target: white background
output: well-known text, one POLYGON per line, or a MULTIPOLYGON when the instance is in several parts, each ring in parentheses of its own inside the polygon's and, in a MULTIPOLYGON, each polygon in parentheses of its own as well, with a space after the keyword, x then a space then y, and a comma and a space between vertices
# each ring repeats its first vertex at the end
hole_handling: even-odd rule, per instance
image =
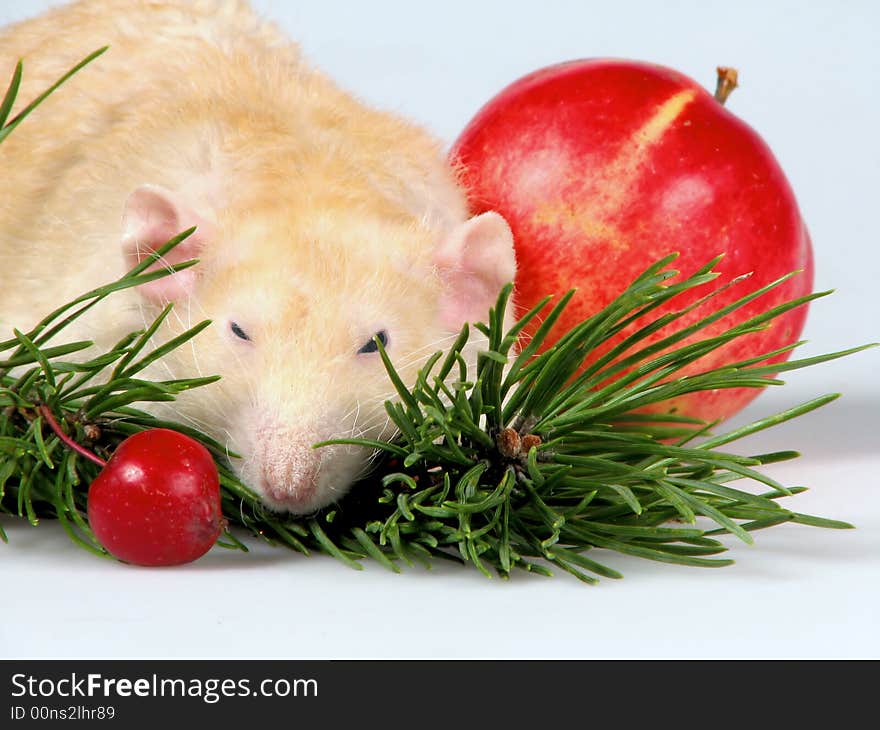
MULTIPOLYGON (((139 569, 98 559, 74 547, 53 523, 34 529, 19 521, 2 517, 11 544, 0 547, 0 580, 4 619, 0 624, 0 657, 623 657, 880 657, 880 439, 878 435, 880 349, 790 376, 788 385, 760 397, 734 423, 743 423, 825 392, 843 391, 845 397, 824 409, 741 444, 742 452, 797 448, 804 457, 771 470, 784 483, 809 485, 811 491, 788 501, 793 509, 855 522, 858 530, 837 532, 789 525, 756 534, 755 546, 731 544, 736 566, 715 570, 676 567, 610 555, 602 557, 627 576, 592 588, 562 576, 549 579, 520 575, 505 583, 450 564, 393 575, 374 565, 356 573, 332 560, 259 547, 247 555, 216 549, 195 564, 175 569, 139 569)), ((816 246, 817 287, 839 290, 810 310, 804 355, 880 340, 878 205, 880 193, 880 109, 875 85, 880 73, 880 6, 873 2, 681 2, 477 2, 289 2, 261 0, 256 4, 300 41, 311 58, 364 100, 411 115, 450 142, 479 106, 511 80, 538 67, 570 58, 609 55, 665 63, 711 85, 716 64, 738 66, 742 84, 727 105, 759 131, 773 148, 793 184, 816 246)), ((39 0, 6 0, 0 4, 0 22, 26 17, 50 4, 39 0)))

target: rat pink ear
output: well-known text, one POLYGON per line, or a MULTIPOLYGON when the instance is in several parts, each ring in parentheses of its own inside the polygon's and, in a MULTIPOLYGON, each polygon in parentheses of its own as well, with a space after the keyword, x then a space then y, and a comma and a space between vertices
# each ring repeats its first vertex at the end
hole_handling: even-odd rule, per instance
MULTIPOLYGON (((160 186, 144 185, 135 190, 126 201, 123 219, 122 249, 128 268, 132 267, 163 246, 168 240, 192 226, 197 226, 197 230, 147 270, 154 270, 195 258, 206 243, 215 236, 214 226, 185 204, 180 196, 160 186)), ((148 300, 160 304, 185 298, 192 293, 196 280, 196 266, 137 287, 138 291, 148 300)))
POLYGON ((433 260, 438 268, 443 286, 440 302, 440 315, 443 325, 450 330, 459 329, 464 322, 486 321, 490 307, 494 306, 501 288, 514 279, 516 268, 512 233, 505 219, 495 212, 487 212, 472 218, 458 226, 439 247, 433 260))

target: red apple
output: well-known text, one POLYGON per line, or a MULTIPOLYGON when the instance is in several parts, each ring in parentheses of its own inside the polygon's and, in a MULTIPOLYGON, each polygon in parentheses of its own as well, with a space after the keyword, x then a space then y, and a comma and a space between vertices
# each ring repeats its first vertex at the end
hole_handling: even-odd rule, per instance
MULTIPOLYGON (((683 326, 795 269, 803 273, 708 329, 703 336, 714 334, 780 302, 812 291, 812 249, 792 190, 766 142, 691 78, 661 66, 625 60, 580 60, 546 68, 514 82, 486 104, 470 122, 451 150, 451 160, 460 168, 474 214, 493 209, 506 217, 514 233, 518 266, 515 296, 523 312, 544 296, 579 288, 556 329, 559 335, 604 306, 650 263, 672 252, 681 253, 675 267, 687 275, 722 252, 719 283, 751 271, 753 275, 679 321, 683 326)), ((742 338, 694 363, 684 374, 751 357, 793 342, 803 329, 807 306, 801 306, 775 321, 769 330, 742 338)), ((691 394, 663 404, 663 410, 715 421, 732 415, 760 391, 737 389, 691 394)), ((693 292, 692 300, 708 291, 702 287, 693 292)))
POLYGON ((123 561, 146 566, 167 566, 190 562, 200 557, 212 547, 224 528, 217 467, 210 453, 204 446, 188 436, 173 430, 156 428, 134 434, 121 443, 89 488, 87 509, 90 526, 101 544, 113 555, 123 561))

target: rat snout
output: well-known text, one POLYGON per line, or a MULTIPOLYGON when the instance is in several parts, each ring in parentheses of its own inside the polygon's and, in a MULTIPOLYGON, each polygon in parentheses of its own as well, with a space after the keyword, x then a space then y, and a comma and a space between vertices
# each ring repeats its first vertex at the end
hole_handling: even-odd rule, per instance
POLYGON ((285 455, 280 457, 271 455, 263 458, 259 474, 259 489, 269 501, 283 507, 307 501, 314 495, 321 461, 315 453, 298 453, 285 455))
POLYGON ((307 511, 315 499, 321 462, 320 452, 312 448, 312 444, 320 440, 316 430, 306 429, 294 431, 282 428, 265 428, 256 434, 253 461, 253 485, 263 496, 266 503, 278 510, 307 511))
POLYGON ((315 449, 314 444, 331 438, 326 429, 316 428, 286 428, 282 426, 266 426, 254 433, 252 457, 242 471, 243 479, 262 495, 264 503, 276 510, 302 514, 316 510, 332 502, 345 492, 357 465, 348 463, 352 457, 349 449, 343 446, 332 445, 315 449))

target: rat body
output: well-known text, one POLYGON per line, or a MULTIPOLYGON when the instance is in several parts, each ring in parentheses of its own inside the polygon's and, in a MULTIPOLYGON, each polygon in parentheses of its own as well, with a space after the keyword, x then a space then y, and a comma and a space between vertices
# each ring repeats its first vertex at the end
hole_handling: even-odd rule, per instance
MULTIPOLYGON (((296 45, 237 0, 81 0, 0 31, 0 73, 10 74, 18 58, 24 59, 22 106, 92 50, 110 44, 110 50, 57 91, 0 146, 0 336, 29 327, 56 306, 117 277, 173 235, 195 224, 198 230, 168 256, 172 263, 198 257, 199 265, 137 289, 115 294, 66 332, 64 338, 93 340, 102 348, 150 322, 166 302, 174 302, 174 312, 155 339, 157 344, 205 318, 214 324, 159 364, 158 378, 221 374, 220 382, 186 393, 165 413, 204 430, 240 456, 232 465, 269 507, 303 514, 337 500, 366 468, 370 453, 344 445, 312 449, 315 442, 345 437, 390 438, 383 402, 394 394, 372 339, 378 336, 407 382, 430 353, 449 344, 464 322, 484 319, 498 292, 516 273, 510 229, 496 213, 468 218, 466 199, 436 140, 406 120, 364 106, 303 60, 296 45)), ((485 341, 475 333, 464 355, 472 364, 485 341)))

